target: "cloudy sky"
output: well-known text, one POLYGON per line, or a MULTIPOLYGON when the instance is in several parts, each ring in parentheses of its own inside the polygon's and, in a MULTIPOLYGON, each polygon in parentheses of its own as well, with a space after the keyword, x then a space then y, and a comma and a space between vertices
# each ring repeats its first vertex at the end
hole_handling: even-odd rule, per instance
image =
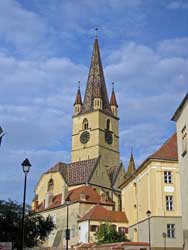
POLYGON ((23 175, 20 163, 28 156, 32 164, 32 168, 29 174, 27 202, 31 201, 36 183, 41 174, 58 161, 70 162, 72 117, 73 104, 78 80, 81 81, 82 96, 85 88, 95 32, 95 27, 99 27, 99 40, 106 81, 109 93, 111 89, 111 82, 115 81, 118 103, 119 103, 121 156, 126 167, 132 147, 133 149, 137 166, 150 154, 156 150, 175 130, 175 124, 169 120, 188 89, 188 0, 94 0, 0 0, 0 124, 6 132, 0 150, 0 166, 1 170, 0 181, 0 199, 11 199, 21 201, 23 193, 23 175))

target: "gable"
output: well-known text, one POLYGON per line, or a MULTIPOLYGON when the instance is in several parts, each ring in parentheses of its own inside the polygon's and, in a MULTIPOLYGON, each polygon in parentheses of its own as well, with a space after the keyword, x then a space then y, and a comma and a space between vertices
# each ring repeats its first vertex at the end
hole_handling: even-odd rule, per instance
POLYGON ((54 181, 54 183, 53 194, 54 196, 59 194, 62 193, 63 187, 67 186, 66 185, 65 181, 62 176, 59 172, 55 172, 51 173, 46 173, 42 175, 36 187, 35 192, 38 198, 38 201, 39 203, 46 199, 46 194, 48 191, 48 184, 51 179, 55 180, 54 181))
POLYGON ((103 165, 102 167, 101 159, 102 158, 100 158, 97 163, 95 169, 94 169, 92 174, 89 180, 89 183, 92 184, 97 185, 108 188, 111 188, 111 183, 108 175, 107 172, 106 168, 103 165))

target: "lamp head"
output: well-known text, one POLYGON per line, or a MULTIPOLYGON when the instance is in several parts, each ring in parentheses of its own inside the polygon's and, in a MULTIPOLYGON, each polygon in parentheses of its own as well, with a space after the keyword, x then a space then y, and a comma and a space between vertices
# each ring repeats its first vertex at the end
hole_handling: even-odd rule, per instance
POLYGON ((26 173, 28 173, 30 170, 31 165, 28 159, 27 158, 21 163, 23 164, 21 164, 23 168, 23 172, 26 173))
POLYGON ((151 215, 151 211, 149 209, 146 213, 149 218, 151 215))

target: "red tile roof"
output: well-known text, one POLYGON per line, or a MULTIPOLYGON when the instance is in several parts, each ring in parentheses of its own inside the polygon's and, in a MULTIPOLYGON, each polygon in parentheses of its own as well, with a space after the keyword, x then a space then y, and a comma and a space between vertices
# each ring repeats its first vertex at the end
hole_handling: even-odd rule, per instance
POLYGON ((81 202, 88 203, 99 204, 104 204, 113 206, 114 205, 113 201, 109 200, 103 201, 101 201, 101 197, 100 194, 91 187, 89 186, 81 186, 81 187, 73 189, 74 190, 69 191, 67 198, 71 200, 69 201, 74 202, 81 202))
POLYGON ((120 211, 112 211, 108 210, 105 208, 99 205, 97 205, 92 208, 91 208, 89 212, 84 215, 80 220, 81 221, 89 220, 100 221, 117 222, 122 222, 128 223, 128 221, 127 217, 125 213, 120 211))
POLYGON ((88 182, 93 170, 95 167, 99 158, 100 157, 88 160, 80 161, 68 164, 60 162, 61 163, 58 163, 53 167, 49 169, 46 173, 56 172, 60 172, 65 180, 68 184, 69 185, 73 185, 80 184, 88 182))
POLYGON ((149 158, 159 159, 170 160, 178 160, 177 142, 177 135, 176 133, 172 135, 158 150, 152 154, 149 158))
MULTIPOLYGON (((81 187, 73 189, 74 190, 69 191, 67 197, 71 202, 72 203, 76 202, 85 203, 96 204, 100 204, 112 206, 114 205, 113 201, 109 200, 103 201, 101 201, 101 197, 92 187, 86 186, 81 186, 81 187)), ((54 196, 52 200, 52 204, 46 208, 47 209, 54 208, 60 206, 62 203, 62 194, 57 194, 59 195, 54 196)), ((41 211, 45 210, 45 205, 45 201, 44 201, 40 203, 40 204, 36 206, 35 210, 37 211, 41 211)))

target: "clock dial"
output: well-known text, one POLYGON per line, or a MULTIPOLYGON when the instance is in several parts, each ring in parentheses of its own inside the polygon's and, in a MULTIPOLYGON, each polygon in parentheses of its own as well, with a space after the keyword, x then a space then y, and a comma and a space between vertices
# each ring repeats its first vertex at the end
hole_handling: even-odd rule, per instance
POLYGON ((113 136, 111 131, 106 131, 105 134, 105 140, 108 144, 112 144, 113 142, 113 136))
POLYGON ((81 135, 80 137, 80 141, 82 144, 86 144, 89 140, 90 138, 90 133, 88 131, 84 131, 81 135))

